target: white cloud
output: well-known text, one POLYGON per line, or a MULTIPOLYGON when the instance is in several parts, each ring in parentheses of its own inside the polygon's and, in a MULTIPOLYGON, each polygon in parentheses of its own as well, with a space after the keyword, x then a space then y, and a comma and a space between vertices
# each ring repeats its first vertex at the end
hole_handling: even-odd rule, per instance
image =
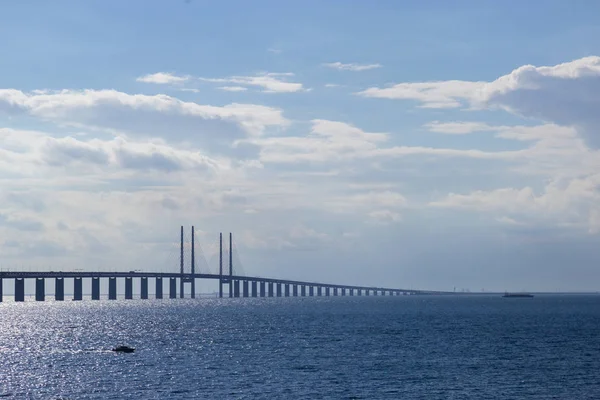
POLYGON ((246 91, 247 89, 246 87, 236 86, 223 86, 217 88, 224 91, 237 92, 246 91))
POLYGON ((383 67, 379 64, 363 64, 349 63, 333 62, 331 63, 325 63, 322 65, 333 69, 351 71, 357 72, 374 69, 383 67))
POLYGON ((262 88, 264 93, 289 93, 306 91, 302 84, 303 83, 290 82, 285 79, 294 75, 293 73, 265 73, 254 76, 234 76, 226 78, 198 78, 203 81, 217 83, 226 83, 247 86, 256 86, 262 88))
POLYGON ((600 174, 597 173, 575 178, 557 178, 549 182, 540 194, 536 194, 535 190, 531 187, 515 188, 504 188, 487 191, 479 190, 466 194, 459 194, 451 193, 443 199, 428 203, 432 207, 463 209, 491 213, 504 222, 511 221, 515 224, 522 224, 524 220, 534 217, 538 219, 550 219, 558 223, 586 226, 591 231, 596 231, 598 227, 598 222, 595 217, 600 210, 600 174))
POLYGON ((311 132, 306 136, 270 137, 240 140, 236 143, 249 143, 261 147, 260 160, 264 163, 304 163, 311 162, 330 163, 356 159, 379 158, 390 158, 425 155, 445 157, 461 157, 481 159, 497 159, 512 160, 523 155, 524 151, 489 152, 473 149, 464 150, 460 149, 438 148, 415 146, 382 146, 389 140, 389 134, 365 132, 354 126, 342 122, 325 120, 313 120, 311 132))
MULTIPOLYGON (((237 123, 247 132, 253 135, 259 135, 268 127, 274 126, 279 127, 285 126, 289 123, 282 115, 281 110, 259 105, 233 103, 222 107, 186 102, 167 95, 152 95, 130 94, 113 90, 84 90, 80 91, 66 90, 43 94, 27 93, 13 89, 0 89, 0 110, 11 114, 28 113, 36 117, 63 123, 78 123, 86 125, 107 128, 126 129, 130 126, 143 126, 151 129, 156 127, 156 115, 172 116, 180 118, 190 118, 196 121, 222 120, 237 123), (149 121, 144 125, 144 118, 149 121), (154 119, 150 120, 150 113, 154 119)), ((196 130, 201 129, 201 125, 197 125, 196 130)), ((166 122, 170 125, 172 121, 166 122)))
POLYGON ((600 57, 586 57, 580 59, 550 67, 536 67, 529 65, 518 68, 510 73, 484 86, 476 95, 473 101, 474 105, 481 107, 498 107, 519 115, 551 122, 561 125, 583 127, 582 132, 590 144, 596 147, 600 146, 600 135, 598 135, 600 124, 600 115, 597 111, 600 107, 600 57))
POLYGON ((373 211, 368 214, 371 219, 375 222, 381 224, 387 224, 395 222, 400 222, 402 219, 400 214, 396 212, 388 210, 376 210, 378 211, 373 211))
POLYGON ((496 128, 488 125, 488 124, 480 122, 467 122, 463 121, 447 122, 433 121, 424 125, 429 131, 439 133, 460 135, 465 134, 469 134, 475 132, 495 130, 496 128))
POLYGON ((455 135, 469 134, 477 132, 494 132, 496 137, 505 139, 509 139, 523 141, 543 141, 547 142, 561 140, 571 142, 578 139, 577 129, 571 127, 560 126, 555 124, 548 124, 529 126, 524 126, 520 125, 514 126, 495 126, 480 122, 468 122, 462 121, 446 122, 433 121, 424 125, 429 131, 439 133, 455 135))
POLYGON ((371 87, 356 94, 366 97, 392 99, 416 100, 422 103, 421 107, 426 108, 457 108, 463 106, 465 99, 475 98, 476 92, 484 86, 486 82, 474 82, 453 80, 451 81, 442 81, 403 83, 398 84, 385 88, 371 87))
MULTIPOLYGON (((100 171, 104 168, 114 167, 116 172, 121 169, 127 170, 171 172, 185 170, 208 171, 215 171, 229 168, 228 163, 221 159, 212 159, 193 150, 176 148, 159 141, 130 141, 119 137, 109 140, 93 139, 85 141, 70 136, 58 138, 47 136, 41 132, 27 131, 19 131, 3 128, 0 131, 0 142, 12 143, 13 152, 8 146, 4 149, 15 163, 15 168, 29 170, 38 167, 71 167, 71 174, 82 174, 100 171)), ((5 170, 10 168, 6 165, 5 170)))
POLYGON ((136 81, 141 82, 147 83, 162 84, 179 84, 189 80, 189 76, 177 76, 170 73, 158 72, 159 73, 149 74, 137 78, 136 81))
POLYGON ((468 107, 472 109, 491 108, 500 108, 519 115, 565 126, 577 126, 585 128, 582 132, 588 141, 596 147, 600 146, 600 136, 597 131, 600 124, 600 115, 597 111, 600 107, 600 57, 592 56, 553 66, 544 66, 538 67, 527 65, 517 68, 510 73, 490 82, 478 81, 464 81, 458 80, 402 83, 383 88, 372 87, 356 94, 366 97, 413 100, 420 102, 423 108, 449 108, 468 107))

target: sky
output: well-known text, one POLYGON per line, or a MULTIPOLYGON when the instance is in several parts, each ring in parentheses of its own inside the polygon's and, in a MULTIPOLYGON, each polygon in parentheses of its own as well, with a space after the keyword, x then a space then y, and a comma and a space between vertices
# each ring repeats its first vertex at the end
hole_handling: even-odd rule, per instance
POLYGON ((432 290, 596 291, 600 280, 600 41, 600 3, 593 1, 311 1, 113 1, 24 0, 3 5, 0 26, 0 66, 0 269, 177 271, 179 230, 183 224, 188 242, 193 225, 199 247, 214 268, 219 232, 234 234, 236 272, 266 277, 432 290))

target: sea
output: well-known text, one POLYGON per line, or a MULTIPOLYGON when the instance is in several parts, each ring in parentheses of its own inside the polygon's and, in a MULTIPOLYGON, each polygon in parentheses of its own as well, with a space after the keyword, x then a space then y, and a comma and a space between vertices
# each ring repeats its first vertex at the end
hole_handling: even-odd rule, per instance
POLYGON ((600 399, 600 295, 537 295, 533 298, 503 298, 498 295, 273 298, 86 301, 0 303, 0 398, 5 399, 426 399, 600 399), (126 354, 110 351, 119 344, 134 347, 135 353, 126 354))

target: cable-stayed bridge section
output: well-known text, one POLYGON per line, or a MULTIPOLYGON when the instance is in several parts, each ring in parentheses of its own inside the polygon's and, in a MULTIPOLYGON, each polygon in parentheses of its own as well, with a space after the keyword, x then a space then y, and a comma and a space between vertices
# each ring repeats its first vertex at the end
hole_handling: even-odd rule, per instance
POLYGON ((229 233, 228 241, 219 233, 218 258, 213 256, 208 262, 195 240, 194 226, 191 231, 191 244, 186 242, 182 225, 178 252, 179 264, 177 269, 173 268, 173 272, 146 272, 138 270, 125 272, 85 271, 0 271, 0 302, 3 298, 3 283, 14 281, 14 301, 19 302, 25 301, 25 280, 35 280, 35 301, 44 301, 46 297, 46 279, 54 279, 54 300, 59 301, 65 300, 65 279, 73 279, 72 300, 83 300, 83 280, 91 279, 91 300, 101 300, 101 280, 108 280, 108 300, 117 300, 117 280, 124 280, 124 299, 133 299, 134 279, 139 282, 139 299, 149 299, 149 279, 154 280, 155 288, 154 297, 158 299, 169 298, 195 298, 197 294, 196 287, 197 280, 212 280, 218 282, 218 297, 244 298, 253 297, 356 296, 382 295, 386 296, 426 294, 444 294, 448 292, 326 283, 313 281, 303 281, 253 276, 246 276, 239 260, 233 239, 233 235, 229 233), (190 251, 190 261, 186 263, 186 246, 190 251), (164 291, 164 281, 168 281, 168 292, 164 291), (217 266, 210 268, 215 262, 219 262, 217 266), (199 262, 201 267, 197 269, 199 262))

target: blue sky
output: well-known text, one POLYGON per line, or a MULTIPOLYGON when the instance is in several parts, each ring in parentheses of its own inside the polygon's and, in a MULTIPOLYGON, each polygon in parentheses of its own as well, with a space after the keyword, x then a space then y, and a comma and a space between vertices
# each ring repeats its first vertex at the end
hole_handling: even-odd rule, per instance
POLYGON ((76 268, 86 259, 86 268, 169 269, 179 225, 195 225, 207 253, 213 251, 218 231, 233 231, 245 272, 267 276, 434 289, 509 290, 597 290, 600 220, 600 159, 598 155, 600 56, 598 2, 394 1, 256 1, 100 1, 21 1, 5 6, 0 18, 0 50, 0 251, 2 267, 76 268))

